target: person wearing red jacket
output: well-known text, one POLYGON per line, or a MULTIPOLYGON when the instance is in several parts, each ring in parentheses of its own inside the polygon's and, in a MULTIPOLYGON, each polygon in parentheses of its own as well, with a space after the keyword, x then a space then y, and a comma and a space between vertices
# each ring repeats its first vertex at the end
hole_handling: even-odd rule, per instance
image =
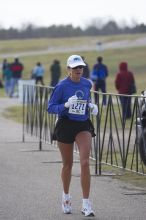
MULTIPOLYGON (((119 65, 119 71, 116 75, 115 84, 116 89, 117 89, 119 94, 130 95, 130 87, 132 83, 136 83, 135 82, 134 76, 132 72, 128 70, 128 66, 127 62, 121 62, 119 65)), ((120 103, 121 101, 122 110, 123 120, 131 118, 131 97, 129 96, 120 96, 120 103)))
MULTIPOLYGON (((15 96, 14 95, 15 89, 16 86, 18 91, 18 82, 19 82, 19 81, 22 77, 22 72, 24 68, 23 64, 20 62, 18 57, 17 56, 14 60, 14 62, 10 64, 10 69, 12 73, 11 84, 10 98, 11 97, 15 96)), ((18 92, 19 91, 16 92, 17 96, 19 96, 18 92)))

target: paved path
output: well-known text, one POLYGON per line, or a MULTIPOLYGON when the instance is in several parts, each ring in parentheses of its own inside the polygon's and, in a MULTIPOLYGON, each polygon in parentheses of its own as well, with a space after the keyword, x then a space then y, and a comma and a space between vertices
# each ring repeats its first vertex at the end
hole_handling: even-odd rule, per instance
MULTIPOLYGON (((92 219, 87 217, 83 217, 80 212, 81 206, 81 200, 80 177, 79 179, 80 170, 78 160, 78 155, 75 154, 72 180, 71 185, 71 190, 73 211, 73 215, 66 215, 61 213, 61 200, 62 188, 60 179, 61 159, 58 150, 47 144, 43 144, 43 151, 38 151, 38 144, 36 140, 26 136, 26 142, 22 144, 22 126, 12 121, 2 117, 1 112, 4 111, 5 107, 12 105, 20 104, 17 99, 8 99, 0 99, 0 220, 73 220, 92 219)), ((146 220, 146 194, 146 189, 138 188, 133 186, 108 177, 103 177, 94 176, 94 170, 91 166, 92 179, 91 190, 91 199, 96 215, 93 219, 98 220, 146 220)))
POLYGON ((141 47, 146 46, 146 38, 145 36, 132 40, 121 40, 117 41, 103 42, 100 46, 97 44, 99 43, 92 40, 86 43, 87 44, 75 45, 75 44, 72 46, 49 46, 48 48, 44 50, 19 52, 15 53, 10 53, 0 54, 0 56, 1 58, 6 57, 13 57, 17 56, 19 57, 32 56, 36 56, 49 54, 58 53, 70 52, 85 51, 97 50, 97 51, 113 49, 123 49, 135 47, 141 47))

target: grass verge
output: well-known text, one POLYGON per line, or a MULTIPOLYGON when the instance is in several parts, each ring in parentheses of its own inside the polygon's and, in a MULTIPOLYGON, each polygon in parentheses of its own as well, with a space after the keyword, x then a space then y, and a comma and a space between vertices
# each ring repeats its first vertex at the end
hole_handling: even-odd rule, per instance
POLYGON ((22 116, 22 110, 23 112, 22 106, 13 106, 11 107, 10 107, 6 109, 5 110, 2 114, 2 116, 3 116, 8 119, 10 119, 18 123, 21 123, 21 125, 23 121, 22 116))

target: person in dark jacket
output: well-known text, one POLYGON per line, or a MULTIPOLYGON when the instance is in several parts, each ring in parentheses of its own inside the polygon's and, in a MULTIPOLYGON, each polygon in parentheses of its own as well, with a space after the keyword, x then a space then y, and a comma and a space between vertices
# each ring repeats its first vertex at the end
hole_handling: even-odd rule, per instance
MULTIPOLYGON (((94 85, 94 90, 97 91, 101 90, 102 94, 103 93, 106 93, 106 78, 108 75, 108 69, 106 65, 104 64, 103 63, 103 57, 99 56, 98 58, 97 56, 97 62, 93 67, 93 69, 91 73, 91 80, 93 81, 94 85)), ((104 94, 103 97, 103 102, 102 100, 103 105, 106 105, 106 95, 104 94)), ((99 102, 98 101, 98 97, 96 93, 95 94, 95 103, 99 102)))
POLYGON ((6 57, 3 61, 2 66, 2 73, 5 69, 6 67, 7 69, 7 65, 8 63, 6 57))
MULTIPOLYGON (((116 89, 117 89, 119 94, 131 95, 130 92, 130 87, 132 83, 136 83, 135 82, 134 76, 132 72, 128 70, 128 66, 127 62, 121 62, 119 65, 119 71, 116 75, 115 84, 116 89)), ((122 108, 122 113, 124 121, 126 119, 132 118, 131 117, 131 97, 129 96, 120 96, 120 100, 122 108)))
POLYGON ((53 63, 50 68, 51 76, 51 81, 50 86, 55 87, 56 85, 59 81, 61 75, 61 71, 60 62, 59 61, 55 59, 53 63))
POLYGON ((11 86, 10 98, 11 97, 13 97, 15 88, 17 86, 18 88, 18 82, 22 77, 22 73, 24 66, 23 68, 23 64, 19 61, 19 58, 15 58, 13 63, 10 65, 10 69, 12 73, 11 86))
MULTIPOLYGON (((2 72, 2 79, 1 78, 0 81, 0 88, 3 88, 4 86, 2 80, 3 79, 4 81, 5 79, 5 75, 4 77, 5 73, 4 72, 8 65, 8 63, 6 57, 3 61, 1 68, 2 72)), ((5 85, 5 82, 4 83, 5 85)))
POLYGON ((85 57, 83 55, 82 58, 84 62, 86 65, 83 70, 82 78, 83 77, 84 77, 88 79, 89 79, 90 73, 89 65, 88 65, 86 61, 85 63, 85 57))

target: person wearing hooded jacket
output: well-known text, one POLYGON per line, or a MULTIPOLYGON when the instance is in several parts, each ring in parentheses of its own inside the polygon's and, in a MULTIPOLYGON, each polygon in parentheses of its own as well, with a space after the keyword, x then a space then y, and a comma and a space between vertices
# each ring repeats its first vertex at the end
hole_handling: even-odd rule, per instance
MULTIPOLYGON (((121 62, 119 65, 119 71, 116 75, 115 82, 115 86, 118 91, 119 94, 130 95, 130 87, 132 83, 136 83, 135 82, 134 76, 132 72, 128 70, 128 66, 127 62, 121 62)), ((120 100, 122 108, 122 110, 123 120, 131 118, 131 97, 129 96, 120 96, 120 100)))

